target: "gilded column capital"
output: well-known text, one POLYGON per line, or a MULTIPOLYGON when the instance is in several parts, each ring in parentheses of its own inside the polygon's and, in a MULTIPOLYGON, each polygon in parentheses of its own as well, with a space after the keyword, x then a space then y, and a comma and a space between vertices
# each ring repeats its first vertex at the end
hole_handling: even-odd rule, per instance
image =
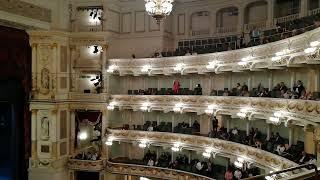
POLYGON ((102 45, 102 47, 103 51, 107 51, 109 46, 105 44, 106 45, 102 45))
POLYGON ((58 44, 57 43, 53 43, 50 45, 51 49, 59 47, 58 46, 58 44))
POLYGON ((70 45, 69 47, 71 51, 74 50, 76 50, 76 45, 70 45))
POLYGON ((31 46, 32 48, 36 48, 38 45, 38 43, 32 43, 31 46))
MULTIPOLYGON (((315 129, 313 125, 308 124, 304 126, 303 130, 306 132, 314 132, 315 129)), ((320 131, 319 132, 320 134, 320 131)))
POLYGON ((38 111, 38 109, 31 109, 32 114, 33 113, 37 113, 38 111))

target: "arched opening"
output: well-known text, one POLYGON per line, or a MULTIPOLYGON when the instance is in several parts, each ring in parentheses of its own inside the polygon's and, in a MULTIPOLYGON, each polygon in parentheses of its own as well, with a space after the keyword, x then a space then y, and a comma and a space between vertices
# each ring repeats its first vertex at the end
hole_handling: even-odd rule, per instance
POLYGON ((281 17, 287 16, 295 14, 298 14, 300 9, 300 0, 277 0, 275 1, 274 14, 276 18, 281 17))
POLYGON ((210 13, 207 11, 199 11, 201 12, 196 12, 191 15, 191 24, 192 36, 203 35, 208 35, 210 32, 210 13))
POLYGON ((266 26, 266 22, 268 18, 268 3, 265 1, 258 1, 250 3, 246 6, 245 11, 244 18, 245 30, 248 31, 255 29, 264 29, 266 26))
POLYGON ((221 9, 217 12, 216 21, 217 32, 220 33, 234 32, 237 30, 238 20, 238 8, 236 7, 229 7, 221 9))
POLYGON ((249 3, 245 9, 245 18, 244 20, 245 24, 250 24, 259 22, 264 21, 266 21, 268 17, 267 11, 268 9, 268 5, 266 1, 256 1, 256 2, 249 3))

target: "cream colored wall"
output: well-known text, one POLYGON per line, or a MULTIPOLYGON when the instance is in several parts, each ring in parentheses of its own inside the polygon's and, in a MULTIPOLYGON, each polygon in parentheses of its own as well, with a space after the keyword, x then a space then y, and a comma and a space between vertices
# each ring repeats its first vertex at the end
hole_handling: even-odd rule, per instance
POLYGON ((36 5, 41 7, 46 8, 51 10, 51 17, 52 15, 51 21, 52 19, 51 25, 51 29, 54 30, 68 30, 69 28, 69 0, 19 0, 22 1, 36 5))

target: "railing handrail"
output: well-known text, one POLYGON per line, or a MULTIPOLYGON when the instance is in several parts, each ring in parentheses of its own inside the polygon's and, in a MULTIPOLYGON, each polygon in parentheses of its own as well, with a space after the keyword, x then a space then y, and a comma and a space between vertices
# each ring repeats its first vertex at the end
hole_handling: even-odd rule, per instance
MULTIPOLYGON (((250 146, 235 142, 229 141, 224 140, 216 138, 212 138, 201 136, 196 136, 198 140, 199 139, 204 138, 209 140, 211 141, 215 141, 216 144, 220 143, 233 145, 235 147, 242 147, 256 151, 260 151, 261 154, 263 154, 267 155, 271 157, 277 157, 274 159, 278 159, 282 161, 282 162, 286 161, 286 163, 292 165, 290 166, 297 165, 297 164, 288 159, 287 159, 283 157, 264 150, 262 149, 255 148, 250 146)), ((107 131, 111 133, 122 132, 134 133, 147 135, 151 133, 154 134, 163 135, 157 137, 162 137, 166 135, 173 136, 178 136, 182 137, 183 136, 187 138, 190 138, 194 136, 195 135, 183 134, 174 133, 166 132, 159 132, 151 131, 151 132, 132 130, 124 130, 112 129, 108 128, 107 131)), ((235 155, 233 153, 222 151, 223 153, 235 155)), ((273 165, 264 165, 267 167, 276 168, 271 166, 273 165)), ((248 157, 250 159, 254 161, 256 161, 258 160, 248 157)), ((117 139, 120 140, 121 140, 121 138, 117 139)), ((169 143, 171 142, 167 142, 165 143, 169 143)))
POLYGON ((209 177, 198 174, 193 173, 186 171, 174 169, 168 168, 159 167, 155 166, 150 166, 134 164, 126 163, 121 163, 113 162, 108 160, 107 163, 107 167, 109 163, 110 164, 115 165, 120 165, 131 166, 145 168, 150 168, 162 170, 173 171, 186 174, 191 174, 189 175, 200 177, 205 179, 214 180, 214 179, 209 177))
POLYGON ((319 173, 317 166, 313 164, 302 164, 304 165, 300 165, 295 167, 288 168, 283 170, 277 171, 271 173, 255 176, 243 179, 246 180, 252 180, 267 177, 265 176, 270 176, 279 174, 293 171, 298 169, 307 168, 305 167, 310 167, 315 170, 315 176, 318 177, 319 173))

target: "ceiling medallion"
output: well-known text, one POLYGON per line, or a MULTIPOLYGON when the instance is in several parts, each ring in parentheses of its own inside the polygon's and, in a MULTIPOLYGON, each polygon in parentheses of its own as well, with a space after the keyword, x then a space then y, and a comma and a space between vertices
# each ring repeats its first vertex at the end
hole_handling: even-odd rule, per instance
POLYGON ((147 13, 155 19, 156 19, 157 23, 159 24, 163 18, 164 19, 166 16, 170 15, 171 11, 172 11, 173 5, 174 0, 145 0, 145 8, 147 13))

